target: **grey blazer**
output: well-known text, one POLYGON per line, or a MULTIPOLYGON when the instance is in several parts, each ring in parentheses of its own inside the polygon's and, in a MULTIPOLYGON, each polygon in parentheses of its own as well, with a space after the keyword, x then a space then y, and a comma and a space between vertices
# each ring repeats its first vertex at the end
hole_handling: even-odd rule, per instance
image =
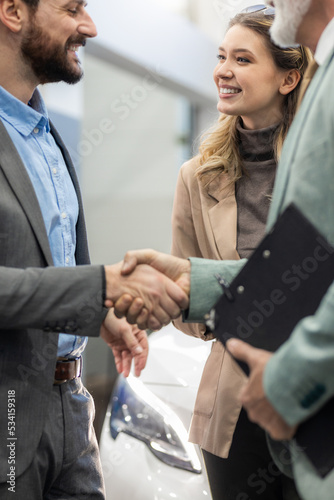
MULTIPOLYGON (((268 223, 268 231, 279 215, 289 203, 294 202, 328 240, 334 246, 334 95, 333 91, 334 71, 334 51, 316 73, 306 93, 301 107, 289 131, 283 150, 278 170, 268 223)), ((316 313, 299 322, 288 341, 282 346, 269 362, 265 372, 264 381, 265 390, 273 405, 282 414, 289 424, 298 424, 312 415, 330 398, 334 395, 334 281, 323 299, 316 313)), ((228 279, 232 279, 245 263, 241 260, 237 262, 222 262, 192 260, 191 293, 191 301, 188 319, 194 321, 203 319, 203 315, 217 299, 221 292, 213 274, 219 272, 228 279)), ((294 454, 288 464, 280 463, 287 472, 292 472, 300 492, 305 500, 329 500, 333 498, 334 484, 334 470, 323 481, 315 472, 302 450, 296 450, 293 440, 289 445, 294 454)), ((281 457, 286 458, 286 448, 276 444, 274 453, 277 460, 281 457)), ((322 249, 311 257, 325 258, 326 249, 322 249)), ((334 449, 334 443, 327 444, 334 449)))
POLYGON ((15 391, 16 404, 15 409, 15 473, 17 477, 24 472, 31 462, 40 439, 53 383, 59 332, 74 333, 81 335, 98 336, 105 313, 103 305, 103 292, 104 272, 102 266, 89 266, 89 256, 81 197, 76 174, 68 153, 58 134, 52 126, 52 133, 63 154, 77 194, 80 210, 76 231, 77 235, 76 259, 79 266, 71 268, 54 268, 50 249, 42 215, 35 192, 25 168, 4 126, 0 120, 0 382, 0 482, 7 482, 9 448, 7 446, 13 426, 7 414, 7 398, 15 391))

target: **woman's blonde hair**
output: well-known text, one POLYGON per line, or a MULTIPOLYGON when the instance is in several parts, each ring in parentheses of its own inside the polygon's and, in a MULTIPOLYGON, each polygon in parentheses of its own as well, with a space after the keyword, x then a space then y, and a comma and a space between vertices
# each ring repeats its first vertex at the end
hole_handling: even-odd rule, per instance
MULTIPOLYGON (((295 115, 300 87, 306 69, 312 58, 312 54, 310 50, 302 46, 284 49, 277 46, 272 42, 269 31, 275 16, 258 13, 242 13, 237 15, 230 21, 228 29, 236 25, 247 27, 263 37, 277 67, 284 70, 295 69, 299 71, 301 78, 295 89, 285 96, 281 122, 275 135, 274 145, 275 157, 279 158, 284 141, 292 121, 295 115)), ((221 114, 217 123, 204 134, 199 150, 199 166, 196 173, 204 187, 208 186, 213 180, 223 172, 228 173, 231 183, 235 183, 244 174, 241 157, 239 151, 237 128, 239 117, 221 114)))

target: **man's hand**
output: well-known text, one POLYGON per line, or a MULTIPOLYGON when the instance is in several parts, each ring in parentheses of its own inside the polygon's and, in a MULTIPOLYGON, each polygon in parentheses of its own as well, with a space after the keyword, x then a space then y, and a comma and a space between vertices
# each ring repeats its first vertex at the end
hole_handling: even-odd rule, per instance
MULTIPOLYGON (((136 268, 142 264, 147 264, 171 279, 189 295, 190 291, 190 261, 182 259, 166 254, 161 253, 150 249, 145 250, 131 251, 126 254, 124 258, 122 270, 122 275, 126 276, 132 273, 136 268)), ((114 304, 115 310, 115 314, 119 317, 125 316, 130 323, 136 323, 142 327, 150 324, 150 329, 159 329, 162 325, 158 326, 157 322, 152 313, 145 307, 144 302, 139 298, 134 299, 131 295, 125 294, 114 304), (155 324, 158 328, 154 328, 155 324)))
MULTIPOLYGON (((122 263, 105 267, 107 283, 107 306, 113 304, 118 318, 127 314, 118 307, 117 300, 124 295, 130 299, 132 304, 134 299, 138 300, 133 304, 140 304, 137 309, 132 306, 132 312, 135 308, 135 314, 128 318, 129 322, 138 324, 140 328, 160 329, 164 325, 169 323, 171 319, 178 317, 182 309, 187 307, 189 302, 188 296, 179 286, 166 276, 152 267, 147 265, 139 265, 135 267, 131 274, 121 273, 122 263), (142 314, 141 321, 137 321, 137 317, 142 313, 144 307, 145 314, 142 314)), ((127 309, 131 306, 127 305, 127 309)), ((124 306, 124 301, 121 301, 124 306)))
POLYGON ((176 283, 189 295, 190 293, 190 276, 191 264, 187 259, 183 259, 156 251, 151 249, 131 251, 126 253, 123 261, 122 274, 125 275, 130 273, 140 264, 146 264, 151 266, 168 277, 176 283))
POLYGON ((141 330, 136 326, 132 326, 124 319, 117 319, 111 309, 107 315, 104 322, 101 327, 100 335, 112 350, 114 356, 117 371, 127 377, 131 369, 132 360, 134 360, 135 375, 139 376, 141 372, 145 367, 148 354, 148 343, 146 331, 141 330))
POLYGON ((266 365, 272 355, 270 352, 254 348, 248 344, 239 340, 231 339, 226 344, 227 349, 235 358, 247 363, 250 369, 250 374, 248 382, 243 389, 240 395, 241 402, 247 411, 249 419, 264 428, 274 440, 288 440, 292 438, 296 431, 296 427, 289 426, 271 404, 266 397, 263 386, 263 376, 266 365))

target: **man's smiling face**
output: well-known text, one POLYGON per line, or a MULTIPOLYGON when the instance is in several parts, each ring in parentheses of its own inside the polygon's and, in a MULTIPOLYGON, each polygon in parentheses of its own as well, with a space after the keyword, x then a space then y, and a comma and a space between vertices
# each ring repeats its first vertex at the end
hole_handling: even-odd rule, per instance
POLYGON ((67 83, 73 84, 79 81, 83 74, 77 54, 79 47, 84 46, 87 38, 96 36, 96 27, 85 9, 85 4, 79 0, 40 0, 37 10, 29 12, 30 21, 23 35, 21 45, 21 52, 23 59, 30 67, 40 83, 47 83, 63 81, 67 83))

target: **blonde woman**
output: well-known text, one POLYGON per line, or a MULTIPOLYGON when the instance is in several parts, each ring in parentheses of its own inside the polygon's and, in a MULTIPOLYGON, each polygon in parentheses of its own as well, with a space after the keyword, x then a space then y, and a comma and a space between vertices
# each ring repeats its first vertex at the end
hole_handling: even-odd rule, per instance
MULTIPOLYGON (((199 149, 199 155, 183 165, 178 178, 172 218, 173 232, 172 254, 185 258, 190 256, 214 259, 238 259, 250 256, 264 234, 279 154, 290 125, 295 114, 301 80, 311 57, 310 51, 302 47, 282 49, 272 44, 269 31, 274 18, 274 9, 261 5, 247 9, 232 19, 218 54, 218 63, 214 71, 214 79, 218 92, 218 110, 220 114, 218 122, 206 135, 199 149)), ((196 401, 190 432, 190 440, 201 445, 214 500, 282 499, 287 500, 299 498, 292 481, 281 474, 274 465, 267 450, 265 434, 258 426, 249 421, 237 397, 245 381, 244 374, 219 342, 214 342, 204 370, 196 401)), ((214 338, 204 325, 187 324, 178 319, 174 324, 183 332, 205 340, 214 338)))

